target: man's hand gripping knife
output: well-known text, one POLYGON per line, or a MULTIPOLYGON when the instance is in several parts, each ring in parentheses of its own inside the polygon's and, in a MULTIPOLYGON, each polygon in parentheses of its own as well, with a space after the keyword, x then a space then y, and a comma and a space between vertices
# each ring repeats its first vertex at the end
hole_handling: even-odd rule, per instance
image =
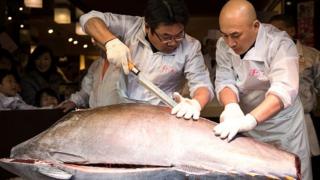
POLYGON ((183 117, 186 119, 190 119, 191 117, 196 120, 197 119, 199 119, 201 108, 201 106, 199 102, 195 99, 191 99, 182 97, 178 92, 174 92, 173 96, 175 100, 178 104, 171 110, 171 114, 176 114, 176 117, 183 117))
POLYGON ((129 48, 117 38, 115 38, 105 43, 106 53, 108 61, 118 67, 122 67, 125 74, 129 74, 128 61, 129 60, 131 60, 131 57, 129 48))
POLYGON ((235 137, 237 133, 241 132, 245 132, 249 131, 253 129, 257 126, 257 122, 255 118, 250 114, 248 112, 245 116, 240 107, 237 103, 230 103, 225 106, 225 110, 221 113, 220 118, 220 124, 214 127, 214 131, 216 135, 220 136, 222 139, 227 138, 229 143, 234 137, 235 137))

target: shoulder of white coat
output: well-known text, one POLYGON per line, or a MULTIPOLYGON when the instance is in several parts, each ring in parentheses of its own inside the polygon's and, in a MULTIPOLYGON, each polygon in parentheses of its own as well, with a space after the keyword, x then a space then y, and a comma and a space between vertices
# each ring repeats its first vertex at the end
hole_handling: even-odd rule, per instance
POLYGON ((272 44, 278 43, 282 41, 290 41, 290 43, 294 43, 293 42, 289 35, 284 31, 279 30, 279 29, 274 26, 270 24, 267 24, 261 23, 261 25, 263 29, 263 38, 266 38, 267 43, 274 43, 272 44))
POLYGON ((142 19, 142 17, 138 16, 127 15, 114 13, 110 12, 102 12, 93 10, 89 12, 80 16, 80 23, 84 21, 84 22, 91 18, 95 17, 98 18, 102 19, 102 20, 110 18, 117 20, 120 19, 126 19, 131 20, 142 19))
POLYGON ((267 51, 270 56, 274 56, 280 49, 282 49, 282 53, 283 51, 287 52, 283 55, 292 57, 294 56, 298 56, 298 54, 296 46, 294 42, 290 36, 284 31, 282 31, 270 24, 262 24, 261 22, 263 30, 262 37, 259 37, 264 39, 263 42, 264 42, 263 46, 268 46, 267 51))
POLYGON ((228 50, 230 48, 225 42, 223 38, 224 37, 220 37, 218 40, 216 45, 217 49, 226 50, 228 50))
POLYGON ((193 37, 186 33, 185 35, 185 39, 183 41, 185 45, 195 45, 200 46, 201 45, 199 40, 194 37, 193 37))
POLYGON ((201 48, 201 44, 199 40, 187 34, 185 34, 185 37, 181 44, 182 47, 184 51, 196 50, 200 50, 201 48))

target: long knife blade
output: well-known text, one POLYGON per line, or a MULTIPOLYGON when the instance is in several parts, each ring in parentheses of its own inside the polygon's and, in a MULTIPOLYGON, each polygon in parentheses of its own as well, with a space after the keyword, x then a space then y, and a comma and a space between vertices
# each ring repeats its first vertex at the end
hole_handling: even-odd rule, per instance
MULTIPOLYGON (((130 61, 128 61, 129 70, 138 77, 139 83, 149 90, 155 95, 161 99, 164 103, 171 107, 174 107, 177 103, 170 97, 158 87, 155 85, 147 78, 141 73, 140 74, 140 70, 136 68, 134 64, 130 61)), ((102 50, 106 51, 105 47, 100 43, 96 41, 96 43, 102 50)))
POLYGON ((140 83, 146 88, 152 92, 158 97, 166 104, 171 107, 173 107, 178 104, 164 92, 158 87, 152 83, 149 79, 148 79, 142 74, 140 73, 137 75, 140 83))

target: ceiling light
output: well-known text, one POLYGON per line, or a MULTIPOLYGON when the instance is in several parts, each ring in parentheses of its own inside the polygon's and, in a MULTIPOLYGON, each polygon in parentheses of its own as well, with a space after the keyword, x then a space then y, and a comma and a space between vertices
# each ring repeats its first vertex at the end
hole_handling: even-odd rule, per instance
POLYGON ((293 4, 292 3, 291 1, 287 1, 286 4, 287 5, 289 6, 293 4))
POLYGON ((42 0, 24 0, 24 3, 26 7, 35 8, 42 8, 43 6, 43 4, 42 0))
POLYGON ((23 11, 23 7, 19 7, 19 11, 23 11))
POLYGON ((78 44, 78 42, 79 41, 75 40, 73 42, 74 45, 78 44))
POLYGON ((24 24, 20 24, 20 28, 24 28, 24 24))
POLYGON ((50 34, 52 34, 54 32, 53 29, 49 29, 48 32, 50 34))
POLYGON ((85 44, 84 43, 83 48, 88 48, 88 46, 89 45, 85 44))
POLYGON ((69 9, 67 8, 55 8, 54 11, 54 21, 59 24, 70 24, 71 22, 71 13, 69 9))
POLYGON ((68 37, 68 42, 72 42, 73 40, 73 38, 71 36, 69 39, 68 37))
POLYGON ((8 20, 11 21, 12 19, 12 17, 10 16, 8 16, 8 20))

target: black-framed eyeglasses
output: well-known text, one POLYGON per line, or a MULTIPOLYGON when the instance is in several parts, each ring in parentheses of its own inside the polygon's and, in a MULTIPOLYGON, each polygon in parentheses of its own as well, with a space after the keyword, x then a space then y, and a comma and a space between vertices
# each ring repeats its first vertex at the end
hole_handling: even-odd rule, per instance
POLYGON ((167 35, 163 36, 160 36, 155 30, 154 32, 160 41, 165 44, 168 43, 172 42, 173 40, 177 42, 178 42, 182 41, 185 37, 185 32, 183 31, 178 34, 174 36, 167 35))

